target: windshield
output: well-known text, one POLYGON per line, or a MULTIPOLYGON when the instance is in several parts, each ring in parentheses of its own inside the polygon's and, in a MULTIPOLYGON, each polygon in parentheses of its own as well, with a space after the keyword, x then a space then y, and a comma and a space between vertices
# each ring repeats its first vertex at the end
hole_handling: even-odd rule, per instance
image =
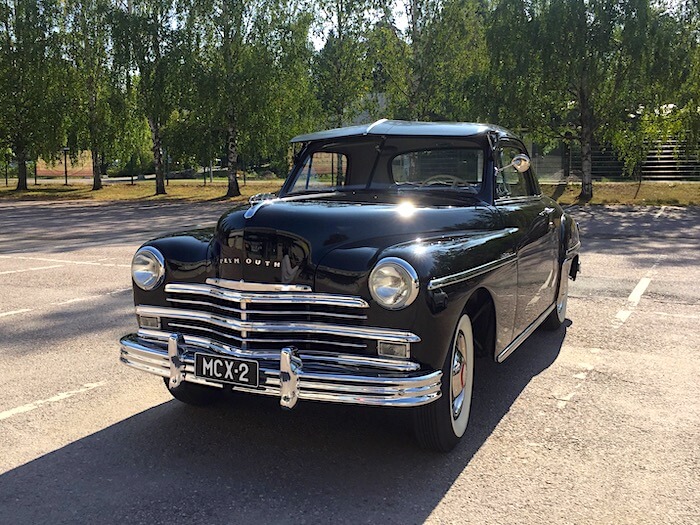
POLYGON ((470 148, 450 148, 446 149, 429 149, 404 153, 398 155, 393 158, 391 164, 391 174, 393 182, 399 185, 410 185, 424 187, 446 187, 475 189, 478 193, 482 179, 484 158, 482 149, 470 148))
POLYGON ((484 148, 474 142, 458 139, 391 138, 386 140, 365 137, 352 141, 320 145, 316 149, 310 148, 291 175, 286 194, 366 190, 400 191, 405 190, 449 190, 472 194, 480 192, 484 171, 484 148))

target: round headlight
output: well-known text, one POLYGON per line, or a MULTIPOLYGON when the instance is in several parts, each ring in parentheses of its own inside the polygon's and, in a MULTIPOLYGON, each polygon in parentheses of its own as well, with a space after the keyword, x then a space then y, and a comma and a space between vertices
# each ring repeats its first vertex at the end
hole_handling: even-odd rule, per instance
POLYGON ((147 246, 139 249, 134 256, 131 265, 133 281, 143 290, 152 290, 162 283, 165 275, 165 262, 161 253, 157 249, 147 246))
POLYGON ((392 257, 388 257, 379 261, 372 271, 369 277, 369 288, 372 298, 385 309, 398 310, 409 306, 417 297, 419 289, 419 282, 417 273, 413 267, 404 260, 392 257))

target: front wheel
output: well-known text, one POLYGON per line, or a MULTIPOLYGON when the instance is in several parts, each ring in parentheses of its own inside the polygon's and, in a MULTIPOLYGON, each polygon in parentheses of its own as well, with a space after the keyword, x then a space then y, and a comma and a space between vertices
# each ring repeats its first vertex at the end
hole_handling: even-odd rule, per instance
POLYGON ((472 327, 469 316, 465 314, 460 318, 444 363, 440 398, 432 403, 416 408, 414 414, 414 429, 417 440, 422 447, 438 451, 447 452, 454 448, 466 431, 471 407, 474 372, 474 347, 472 327))
POLYGON ((177 387, 170 387, 168 378, 164 378, 165 385, 172 396, 179 401, 188 405, 201 406, 206 406, 215 403, 221 399, 223 395, 223 389, 190 383, 184 382, 180 383, 177 387))

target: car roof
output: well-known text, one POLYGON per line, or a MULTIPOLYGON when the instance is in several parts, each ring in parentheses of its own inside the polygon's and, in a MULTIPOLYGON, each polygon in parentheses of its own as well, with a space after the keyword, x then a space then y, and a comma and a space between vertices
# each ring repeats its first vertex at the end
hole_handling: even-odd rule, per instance
POLYGON ((443 122, 420 122, 382 119, 370 124, 338 128, 300 135, 293 138, 291 143, 300 143, 370 135, 380 136, 437 137, 467 137, 486 134, 490 132, 494 133, 500 138, 518 138, 515 134, 502 127, 483 123, 443 122))

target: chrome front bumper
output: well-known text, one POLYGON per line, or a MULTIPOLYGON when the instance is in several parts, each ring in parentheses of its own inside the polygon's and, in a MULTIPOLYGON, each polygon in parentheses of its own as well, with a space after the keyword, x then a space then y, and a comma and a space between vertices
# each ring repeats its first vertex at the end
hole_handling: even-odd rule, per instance
POLYGON ((427 404, 440 397, 442 371, 421 370, 417 363, 407 360, 346 354, 316 353, 300 354, 292 347, 283 348, 280 352, 248 352, 219 345, 207 339, 151 330, 140 330, 138 334, 131 334, 121 338, 121 362, 137 369, 167 378, 172 386, 177 386, 182 380, 217 388, 232 387, 194 376, 194 352, 257 360, 259 364, 259 387, 232 386, 233 390, 279 397, 282 407, 292 408, 299 399, 365 405, 395 407, 412 407, 427 404))

